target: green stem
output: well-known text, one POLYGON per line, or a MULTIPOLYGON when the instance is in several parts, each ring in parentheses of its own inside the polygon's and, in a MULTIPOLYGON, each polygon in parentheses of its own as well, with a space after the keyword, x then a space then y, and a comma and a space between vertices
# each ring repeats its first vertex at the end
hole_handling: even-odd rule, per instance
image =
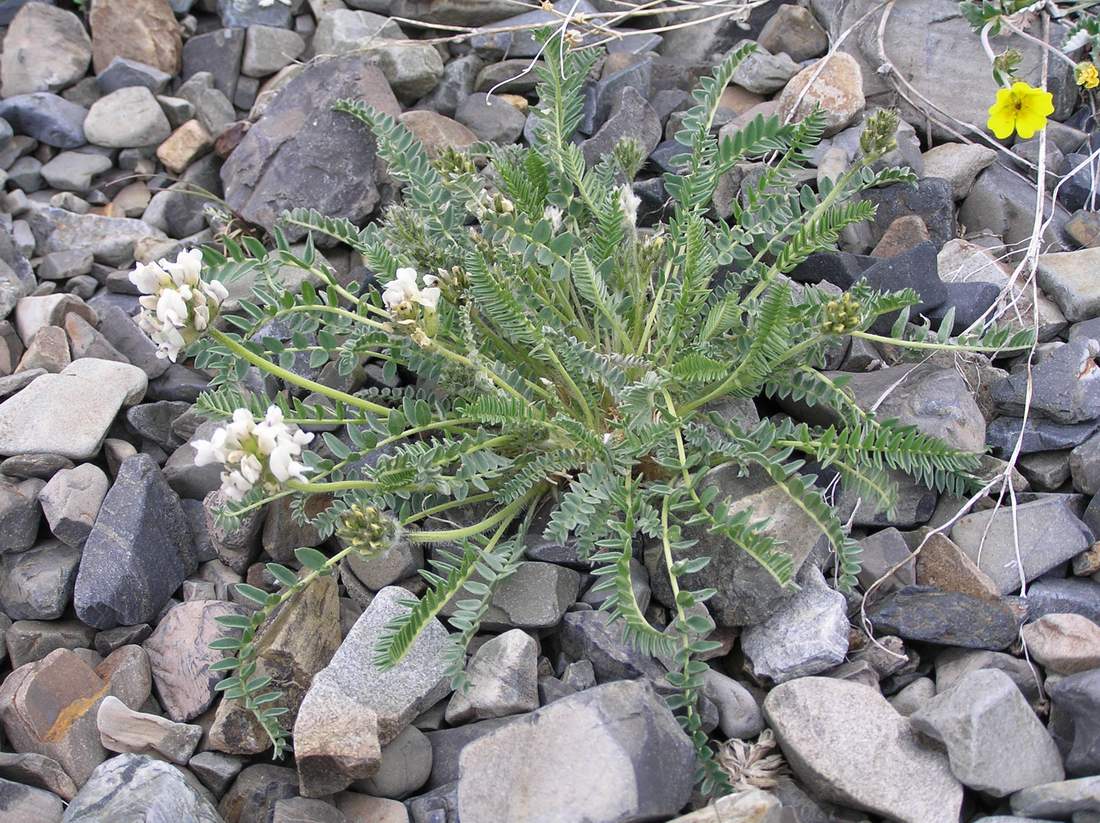
MULTIPOLYGON (((926 350, 947 351, 998 352, 1016 350, 1008 347, 974 346, 964 344, 940 343, 921 341, 913 341, 878 335, 867 332, 858 332, 852 331, 851 336, 874 342, 906 348, 926 350)), ((1016 347, 1022 349, 1030 348, 1027 346, 1016 347)))
POLYGON ((461 500, 450 500, 444 503, 425 509, 406 518, 401 524, 404 527, 420 520, 425 519, 441 512, 467 505, 491 500, 497 496, 496 492, 487 492, 469 496, 461 500))
POLYGON ((410 542, 417 543, 441 543, 464 539, 484 532, 502 523, 506 524, 511 521, 521 508, 542 492, 542 486, 534 488, 526 495, 514 501, 488 518, 470 526, 448 530, 426 531, 413 531, 406 534, 410 542))

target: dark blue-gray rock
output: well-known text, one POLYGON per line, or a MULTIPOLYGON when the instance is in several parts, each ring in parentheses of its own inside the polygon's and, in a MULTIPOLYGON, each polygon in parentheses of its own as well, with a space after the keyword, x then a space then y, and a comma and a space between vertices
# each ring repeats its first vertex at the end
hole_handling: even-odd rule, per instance
POLYGON ((582 118, 579 129, 582 134, 593 135, 606 121, 625 88, 630 87, 635 89, 642 98, 649 100, 651 96, 653 67, 653 62, 650 57, 638 55, 626 60, 620 58, 617 65, 622 67, 608 73, 593 85, 586 89, 582 118))
POLYGON ((284 29, 258 25, 249 27, 246 34, 245 47, 241 63, 241 72, 249 78, 263 78, 275 73, 296 60, 306 48, 305 41, 298 33, 284 29))
POLYGON ((655 659, 637 650, 623 635, 624 624, 620 621, 612 621, 606 611, 582 610, 565 614, 560 633, 560 641, 563 652, 572 660, 590 660, 593 666, 599 683, 647 676, 655 678, 662 676, 663 670, 655 659))
POLYGON ((1063 755, 1066 773, 1070 776, 1086 776, 1100 773, 1100 668, 1072 675, 1048 685, 1047 689, 1051 702, 1050 731, 1063 755))
POLYGON ((7 121, 18 133, 27 135, 47 145, 62 149, 78 148, 86 143, 83 125, 88 110, 55 94, 44 92, 38 92, 10 97, 0 102, 0 117, 7 121))
POLYGON ((48 791, 18 782, 0 778, 0 819, 8 823, 61 823, 64 805, 60 797, 48 791))
POLYGON ((150 382, 146 398, 151 401, 166 400, 180 400, 193 403, 206 388, 210 378, 180 363, 173 363, 158 377, 150 382))
POLYGON ((1067 495, 1041 495, 1038 499, 1014 507, 1004 506, 998 509, 971 513, 959 519, 952 528, 950 537, 992 580, 1002 594, 1008 594, 1020 588, 1022 581, 1031 581, 1088 548, 1094 542, 1091 530, 1078 518, 1067 495))
POLYGON ((281 800, 299 796, 297 776, 293 769, 266 763, 249 766, 240 772, 235 782, 219 803, 218 810, 225 821, 235 820, 239 823, 268 823, 273 820, 275 805, 281 800))
POLYGON ((936 178, 926 178, 919 181, 916 187, 906 184, 896 184, 868 190, 860 197, 876 204, 877 210, 873 223, 872 233, 876 242, 897 217, 914 214, 921 217, 927 227, 931 240, 937 251, 947 242, 957 236, 953 193, 950 182, 936 178))
POLYGON ((1081 444, 1100 429, 1100 420, 1071 424, 1062 424, 1029 416, 1025 425, 1021 426, 1022 417, 1000 416, 987 425, 987 443, 998 456, 1006 457, 1014 451, 1022 429, 1023 435, 1020 454, 1024 454, 1071 449, 1081 444))
POLYGON ((233 781, 243 768, 244 764, 243 758, 212 751, 203 751, 193 756, 188 762, 188 769, 195 774, 202 783, 214 794, 215 798, 221 798, 229 788, 233 781))
POLYGON ((645 681, 622 681, 599 686, 563 699, 508 724, 466 746, 461 755, 458 788, 458 812, 463 823, 499 823, 506 820, 531 819, 532 809, 543 820, 588 820, 609 823, 666 818, 679 812, 689 799, 694 781, 694 755, 691 743, 664 702, 645 681))
POLYGON ((1044 726, 1008 675, 991 668, 968 673, 947 690, 935 696, 909 718, 916 730, 942 743, 946 749, 953 774, 968 787, 998 797, 1037 785, 1061 780, 1065 777, 1058 750, 1044 726))
POLYGON ((20 483, 0 482, 0 555, 10 552, 18 552, 31 548, 36 542, 41 516, 41 510, 37 498, 43 484, 40 480, 32 479, 20 483))
MULTIPOLYGON (((310 64, 281 90, 262 118, 253 125, 221 169, 227 204, 245 219, 272 230, 282 210, 298 207, 312 207, 330 216, 362 221, 378 204, 379 194, 374 182, 375 142, 368 129, 349 116, 331 111, 336 100, 348 97, 359 99, 396 118, 401 110, 382 73, 361 55, 332 58, 310 64)), ((287 227, 289 239, 298 240, 305 232, 287 227)))
POLYGON ((122 754, 105 761, 97 767, 65 812, 64 823, 100 823, 106 819, 116 823, 145 823, 151 814, 163 815, 165 820, 187 821, 195 823, 225 823, 216 808, 170 763, 144 755, 122 754))
MULTIPOLYGON (((241 28, 224 28, 195 36, 188 39, 183 48, 183 62, 182 77, 185 82, 197 73, 206 72, 212 74, 214 87, 232 101, 237 86, 246 36, 245 30, 241 28)), ((276 6, 287 8, 277 1, 276 6)))
MULTIPOLYGON (((1080 615, 1100 624, 1100 582, 1094 579, 1078 577, 1067 578, 1046 578, 1035 581, 1027 590, 1027 603, 1029 607, 1028 621, 1036 620, 1048 614, 1071 613, 1080 615)), ((1100 518, 1094 523, 1089 523, 1094 527, 1100 527, 1100 518)))
POLYGON ((612 151, 622 140, 633 140, 639 147, 643 156, 648 156, 661 141, 662 131, 659 119, 653 109, 633 86, 625 86, 613 100, 610 113, 605 122, 594 135, 580 145, 588 166, 593 166, 612 151))
POLYGON ((181 441, 172 431, 172 423, 190 408, 190 404, 182 401, 159 401, 152 403, 145 403, 134 406, 127 410, 126 417, 127 422, 138 435, 155 443, 168 453, 182 445, 181 441))
POLYGON ((176 90, 176 94, 193 110, 190 112, 211 135, 219 135, 236 120, 236 113, 230 99, 216 87, 214 75, 206 70, 194 74, 176 90))
MULTIPOLYGON (((959 207, 958 220, 972 233, 977 234, 986 230, 1002 238, 1007 247, 1024 249, 1034 230, 1036 195, 1033 185, 1021 175, 1007 168, 999 162, 995 162, 978 176, 969 194, 959 207)), ((1044 204, 1044 216, 1053 216, 1043 235, 1042 248, 1056 252, 1070 248, 1064 237, 1063 229, 1070 213, 1060 204, 1055 206, 1048 197, 1044 204)))
POLYGON ((877 690, 858 683, 831 678, 810 677, 793 680, 771 690, 764 702, 764 713, 796 778, 819 798, 906 823, 957 823, 963 796, 962 787, 950 771, 946 755, 923 740, 877 690))
POLYGON ((104 500, 98 518, 85 544, 76 586, 74 602, 78 616, 86 623, 101 629, 153 621, 182 581, 197 568, 188 525, 177 495, 170 487, 154 461, 146 455, 139 454, 125 460, 120 467, 114 484, 104 500))
POLYGON ((115 349, 127 358, 128 362, 143 370, 150 379, 158 377, 164 373, 171 364, 167 358, 157 358, 156 353, 156 346, 132 319, 130 315, 117 306, 107 305, 96 307, 100 320, 99 330, 115 349))
POLYGON ((453 116, 461 102, 473 92, 477 76, 484 66, 484 62, 475 54, 471 53, 448 61, 445 65, 443 75, 436 87, 420 101, 420 105, 447 116, 453 116))
POLYGON ((101 93, 106 95, 125 87, 134 86, 143 86, 158 95, 165 90, 172 79, 171 75, 155 67, 123 57, 115 57, 104 71, 96 77, 96 84, 101 93))
POLYGON ((986 312, 995 304, 1001 293, 1000 288, 993 283, 983 282, 960 282, 958 283, 946 283, 947 296, 943 304, 924 313, 933 323, 934 327, 939 328, 945 318, 948 309, 953 308, 955 312, 952 333, 958 335, 980 320, 987 318, 986 312))
POLYGON ((868 608, 867 615, 877 635, 888 634, 907 640, 970 648, 998 650, 1006 648, 1016 639, 1021 619, 1007 603, 955 592, 947 592, 929 587, 913 586, 890 593, 868 608))
MULTIPOLYGON (((860 554, 861 567, 858 578, 861 587, 864 591, 895 567, 911 557, 911 551, 904 537, 896 528, 887 528, 860 540, 861 556, 860 554)), ((909 562, 897 569, 878 586, 878 591, 887 591, 916 583, 915 563, 909 562)))
POLYGON ((1066 171, 1076 168, 1082 164, 1086 164, 1069 177, 1061 184, 1058 196, 1058 203, 1067 209, 1072 210, 1086 208, 1095 194, 1097 185, 1095 178, 1094 165, 1086 162, 1090 157, 1077 151, 1065 156, 1066 171))
POLYGON ((1059 423, 1070 424, 1094 420, 1100 416, 1100 369, 1094 360, 1100 353, 1100 341, 1079 338, 1063 345, 1032 367, 1030 377, 1023 366, 1014 367, 1009 377, 994 385, 991 396, 998 409, 1007 415, 1022 416, 1028 384, 1032 384, 1030 413, 1059 423))
POLYGON ((253 0, 217 0, 217 10, 223 25, 228 28, 247 28, 253 25, 262 25, 283 28, 291 28, 293 20, 292 12, 289 5, 277 1, 264 6, 253 0))
POLYGON ((1072 817, 1076 819, 1080 812, 1084 817, 1086 813, 1100 814, 1100 775, 1069 780, 1059 781, 1029 787, 1018 792, 1011 797, 1011 805, 1013 812, 1027 818, 1046 817, 1064 819, 1072 817))
POLYGON ((424 735, 430 743, 432 751, 432 762, 430 775, 425 787, 430 790, 451 784, 458 779, 461 753, 468 745, 502 727, 521 718, 517 717, 501 717, 428 732, 424 735))
POLYGON ((80 551, 57 540, 48 540, 24 552, 0 555, 0 609, 14 620, 53 620, 62 616, 72 596, 77 570, 80 560, 80 551))

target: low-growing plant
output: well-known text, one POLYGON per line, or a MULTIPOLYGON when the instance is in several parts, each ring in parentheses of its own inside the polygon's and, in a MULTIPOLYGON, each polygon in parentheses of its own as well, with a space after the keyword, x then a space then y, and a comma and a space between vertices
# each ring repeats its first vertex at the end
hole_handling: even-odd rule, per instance
POLYGON ((704 791, 729 790, 728 780, 713 756, 697 705, 707 655, 719 648, 699 608, 715 591, 689 590, 680 582, 710 558, 685 559, 689 530, 706 530, 751 556, 781 584, 792 585, 792 559, 761 517, 731 507, 703 477, 718 466, 765 472, 829 539, 838 586, 851 586, 859 567, 858 550, 809 471, 834 475, 875 508, 890 509, 897 497, 891 469, 953 494, 964 491, 980 458, 859 408, 840 380, 821 373, 826 350, 846 336, 924 352, 965 349, 992 352, 1029 345, 1028 336, 982 326, 952 337, 951 313, 939 330, 908 323, 915 292, 881 293, 860 282, 841 297, 785 276, 812 254, 833 247, 843 228, 873 218, 876 207, 858 194, 874 186, 915 182, 909 169, 876 167, 893 147, 897 118, 887 111, 868 118, 858 160, 836 180, 822 180, 817 190, 799 182, 825 126, 817 112, 793 125, 762 115, 720 141, 713 128, 721 94, 752 45, 736 49, 700 85, 676 138, 685 150, 664 180, 667 202, 643 205, 631 184, 646 160, 630 141, 589 166, 573 136, 582 117, 583 87, 598 55, 546 34, 531 146, 477 146, 469 152, 445 151, 434 157, 390 116, 350 99, 337 107, 372 131, 390 175, 404 187, 403 200, 366 228, 306 210, 284 215, 285 224, 309 231, 303 252, 295 253, 279 231, 270 250, 251 237, 206 251, 207 283, 254 275, 259 285, 235 315, 222 311, 226 292, 218 286, 185 287, 169 263, 140 275, 147 313, 168 357, 188 344, 198 366, 216 375, 198 404, 208 415, 233 420, 199 448, 200 461, 225 463, 223 526, 289 495, 297 518, 340 540, 338 552, 299 549, 300 571, 269 563, 278 592, 238 586, 258 607, 252 616, 221 620, 242 633, 214 644, 232 655, 213 667, 231 674, 218 687, 253 711, 279 754, 288 743, 277 692, 258 670, 256 637, 267 617, 318 576, 332 573, 347 555, 376 556, 401 539, 433 547, 423 595, 375 640, 373 665, 393 667, 446 606, 451 627, 450 670, 455 687, 463 687, 466 652, 497 589, 524 557, 526 534, 540 521, 550 541, 574 541, 608 595, 603 605, 637 649, 674 659, 672 707, 697 748, 704 791), (763 394, 828 407, 841 422, 821 427, 767 419, 747 429, 720 413, 719 401, 763 394), (669 626, 653 625, 634 596, 629 564, 643 538, 661 548, 673 597, 669 626), (313 235, 332 237, 363 257, 375 282, 343 284, 314 249, 313 235), (370 360, 403 386, 345 392, 306 375, 332 361, 345 377, 370 360), (753 162, 727 221, 711 205, 721 180, 753 162), (288 388, 269 399, 251 389, 253 368, 280 379, 288 388), (279 270, 290 265, 312 275, 297 295, 280 287, 279 270), (877 318, 900 312, 889 336, 869 331, 877 318), (262 331, 275 321, 290 331, 276 339, 262 331), (324 430, 313 452, 302 429, 324 430))

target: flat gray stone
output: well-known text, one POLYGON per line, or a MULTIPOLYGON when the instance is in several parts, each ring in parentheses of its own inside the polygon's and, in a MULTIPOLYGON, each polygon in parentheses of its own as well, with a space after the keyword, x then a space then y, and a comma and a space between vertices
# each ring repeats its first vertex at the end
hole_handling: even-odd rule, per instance
POLYGON ((1039 784, 1063 780, 1065 776, 1057 746, 1009 676, 997 670, 986 669, 967 673, 948 690, 931 699, 909 718, 914 728, 942 743, 946 748, 953 774, 968 787, 999 797, 1039 784))
POLYGON ((105 761, 98 767, 66 810, 63 823, 102 823, 105 819, 117 823, 145 823, 154 809, 167 820, 195 823, 225 823, 215 807, 171 764, 143 755, 123 754, 105 761))
POLYGON ((76 148, 86 143, 83 125, 88 110, 50 92, 36 92, 9 97, 0 103, 0 117, 7 122, 18 132, 55 148, 66 149, 76 148))
POLYGON ((93 464, 87 463, 75 467, 58 471, 46 485, 38 496, 51 531, 58 539, 71 546, 81 546, 92 529, 104 499, 110 487, 110 482, 102 470, 93 464))
POLYGON ((204 734, 201 726, 174 722, 160 716, 132 710, 114 696, 109 696, 100 703, 96 717, 96 722, 104 748, 114 752, 144 754, 165 759, 181 765, 186 764, 204 734))
POLYGON ((1070 322, 1079 322, 1100 316, 1100 286, 1095 277, 1095 272, 1100 263, 1100 247, 1075 251, 1039 255, 1037 273, 1039 286, 1052 298, 1070 322))
POLYGON ((34 206, 27 218, 41 253, 47 253, 77 249, 91 251, 97 262, 118 267, 125 267, 133 264, 135 243, 143 239, 168 240, 167 235, 138 219, 106 217, 94 214, 81 215, 58 208, 34 206))
POLYGON ((490 640, 480 647, 467 664, 466 674, 469 679, 469 688, 455 693, 447 707, 445 716, 448 723, 455 725, 473 720, 480 720, 532 711, 538 708, 537 666, 538 646, 533 637, 518 629, 513 629, 490 640))
POLYGON ((128 86, 104 96, 92 105, 84 122, 84 129, 87 141, 96 145, 114 148, 144 147, 158 145, 169 137, 172 131, 167 119, 152 91, 143 86, 128 86))
POLYGON ((64 805, 59 797, 49 791, 0 778, 0 820, 4 823, 61 823, 64 805))
POLYGON ((867 811, 904 823, 958 823, 963 794, 961 785, 951 772, 945 755, 922 741, 907 722, 877 691, 858 683, 830 678, 806 677, 781 684, 770 692, 764 702, 764 713, 796 777, 818 796, 839 804, 867 811))
POLYGON ((119 410, 140 400, 149 381, 143 371, 131 365, 89 358, 73 361, 60 374, 43 374, 17 394, 0 404, 0 455, 11 455, 33 453, 56 454, 75 460, 88 460, 96 455, 119 410))
POLYGON ((679 812, 689 799, 694 781, 694 752, 690 742, 661 698, 645 681, 621 681, 587 689, 504 725, 466 746, 461 755, 458 788, 458 813, 463 823, 486 823, 538 819, 560 823, 590 821, 610 823, 666 818, 679 812))
POLYGON ((1011 797, 1012 811, 1029 819, 1040 816, 1061 819, 1072 817, 1077 820, 1077 813, 1087 813, 1100 814, 1100 775, 1031 786, 1018 792, 1011 797))
POLYGON ((12 21, 4 38, 3 56, 0 60, 0 94, 6 97, 36 92, 55 92, 81 79, 86 72, 91 61, 91 41, 79 17, 72 12, 40 3, 32 3, 18 13, 12 21))
POLYGON ((27 551, 0 556, 0 607, 12 620, 52 620, 62 617, 72 596, 78 566, 80 562, 80 551, 56 540, 48 540, 27 551))

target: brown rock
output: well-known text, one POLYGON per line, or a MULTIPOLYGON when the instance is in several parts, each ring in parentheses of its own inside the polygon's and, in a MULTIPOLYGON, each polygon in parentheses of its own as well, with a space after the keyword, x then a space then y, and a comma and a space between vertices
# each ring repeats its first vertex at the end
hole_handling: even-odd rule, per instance
POLYGON ((895 219, 886 230, 878 243, 872 251, 871 256, 881 258, 891 258, 910 250, 922 242, 930 239, 929 232, 922 218, 917 215, 904 215, 895 219))
POLYGON ((226 127, 215 140, 214 147, 215 154, 222 159, 227 158, 240 143, 243 139, 251 126, 250 121, 237 121, 226 127))
POLYGON ((1093 248, 1100 247, 1100 214, 1082 209, 1074 213, 1072 217, 1065 223, 1065 231, 1081 248, 1093 248))
POLYGON ((1073 574, 1077 576, 1089 576, 1100 572, 1100 541, 1093 544, 1090 548, 1073 558, 1072 564, 1073 574))
POLYGON ((113 346, 104 335, 82 317, 75 314, 68 314, 65 319, 65 330, 67 334, 73 358, 77 359, 91 357, 99 359, 125 363, 129 363, 128 359, 113 346))
POLYGON ((831 136, 851 124, 865 106, 862 75, 859 63, 851 56, 841 51, 824 58, 828 61, 818 74, 820 60, 805 68, 790 80, 778 98, 779 114, 797 121, 803 119, 819 105, 825 116, 825 136, 831 136), (810 83, 809 90, 803 95, 806 84, 810 83))
POLYGON ((953 591, 978 597, 994 599, 999 598, 999 591, 990 577, 978 567, 966 553, 950 539, 942 534, 937 533, 930 536, 917 556, 916 571, 917 585, 930 586, 946 591, 953 591))
POLYGON ((212 137, 197 119, 192 119, 180 126, 157 148, 156 155, 163 165, 174 174, 182 174, 190 164, 210 151, 214 145, 212 137))
POLYGON ((1031 657, 1051 672, 1068 675, 1100 668, 1100 626, 1082 615, 1071 613, 1047 614, 1022 628, 1022 636, 1031 657))
POLYGON ((33 369, 44 369, 50 373, 60 373, 71 361, 71 357, 65 331, 57 326, 43 326, 35 334, 28 346, 15 371, 16 373, 33 369))
MULTIPOLYGON (((280 699, 274 705, 290 709, 281 718, 281 723, 288 732, 292 729, 300 705, 316 672, 326 666, 340 644, 339 599, 335 577, 321 577, 306 587, 304 591, 280 607, 261 629, 256 642, 258 650, 257 675, 273 677, 271 687, 280 692, 280 699)), ((270 747, 270 740, 251 714, 237 700, 223 700, 219 705, 209 735, 208 748, 231 754, 257 754, 270 747)))
POLYGON ((208 667, 224 656, 224 652, 209 649, 209 644, 220 637, 230 636, 231 632, 218 624, 214 618, 224 615, 245 615, 248 611, 243 607, 222 601, 196 600, 173 606, 143 645, 149 657, 154 685, 160 702, 168 717, 178 722, 191 720, 208 709, 215 698, 214 685, 223 677, 218 673, 211 673, 208 667))
POLYGON ((100 704, 95 716, 103 747, 114 752, 144 754, 163 758, 181 765, 186 764, 202 736, 202 726, 177 723, 155 715, 132 710, 116 697, 108 696, 100 704))
POLYGON ((98 74, 105 70, 115 57, 123 57, 147 64, 173 75, 180 72, 183 38, 168 0, 93 0, 89 20, 92 36, 92 53, 94 71, 98 74))
POLYGON ((352 781, 371 777, 381 764, 381 745, 378 733, 378 717, 372 710, 348 698, 337 686, 326 680, 319 682, 310 693, 310 699, 323 701, 327 710, 325 714, 314 712, 302 715, 294 728, 295 755, 302 797, 323 797, 346 788, 352 781))
POLYGON ((477 135, 464 125, 450 118, 428 110, 413 110, 400 115, 399 121, 423 143, 429 155, 434 158, 446 148, 463 150, 479 140, 477 135))
POLYGON ((76 784, 82 785, 108 754, 100 743, 94 716, 99 704, 109 694, 109 685, 76 652, 59 648, 40 661, 19 668, 12 672, 0 687, 0 721, 9 740, 20 751, 37 753, 53 758, 61 765, 76 784))
POLYGON ((409 819, 405 805, 399 801, 345 791, 335 795, 335 801, 338 809, 346 816, 349 821, 369 821, 373 823, 406 823, 409 819))

